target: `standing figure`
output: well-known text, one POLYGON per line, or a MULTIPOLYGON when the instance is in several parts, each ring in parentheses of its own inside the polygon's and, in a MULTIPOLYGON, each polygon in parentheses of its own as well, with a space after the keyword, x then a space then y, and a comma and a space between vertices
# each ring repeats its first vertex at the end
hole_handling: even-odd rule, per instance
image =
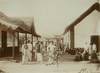
POLYGON ((29 39, 27 44, 28 48, 28 61, 31 62, 32 60, 32 45, 29 39))
POLYGON ((22 46, 21 50, 22 54, 22 64, 24 64, 28 63, 28 47, 26 43, 25 42, 22 46))
POLYGON ((42 60, 42 55, 41 51, 42 47, 41 46, 42 44, 40 42, 39 40, 36 45, 36 49, 37 53, 36 52, 37 62, 42 62, 43 58, 42 60))
POLYGON ((48 57, 48 64, 54 64, 54 54, 56 46, 52 44, 54 43, 52 42, 48 45, 47 49, 48 57))
POLYGON ((97 50, 96 44, 94 44, 92 45, 92 49, 95 53, 97 50))
POLYGON ((92 49, 91 60, 89 60, 93 63, 95 63, 99 62, 96 50, 97 50, 96 45, 97 44, 93 44, 92 47, 92 49))
POLYGON ((89 60, 89 44, 86 42, 84 46, 84 50, 82 54, 83 60, 89 60))

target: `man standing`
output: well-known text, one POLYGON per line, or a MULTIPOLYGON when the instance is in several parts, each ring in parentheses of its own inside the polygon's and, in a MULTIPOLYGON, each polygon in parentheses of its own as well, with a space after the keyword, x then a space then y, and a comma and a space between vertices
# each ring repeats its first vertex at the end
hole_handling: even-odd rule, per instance
POLYGON ((47 48, 48 56, 48 64, 54 64, 54 54, 56 46, 53 44, 53 40, 48 46, 47 48))
POLYGON ((32 60, 32 45, 29 39, 27 44, 28 48, 28 59, 30 63, 32 60))
POLYGON ((41 54, 42 50, 41 52, 42 48, 41 45, 42 45, 40 41, 38 41, 36 45, 37 53, 36 52, 37 62, 42 63, 43 58, 42 57, 42 52, 41 54))
POLYGON ((24 44, 22 44, 21 53, 22 51, 22 64, 24 64, 28 63, 28 47, 26 43, 24 41, 24 44))

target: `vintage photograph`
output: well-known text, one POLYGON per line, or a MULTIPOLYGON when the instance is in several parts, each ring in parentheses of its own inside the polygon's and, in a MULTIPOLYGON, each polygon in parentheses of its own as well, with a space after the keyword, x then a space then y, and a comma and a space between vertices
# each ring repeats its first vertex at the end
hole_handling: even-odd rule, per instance
POLYGON ((100 73, 100 0, 0 0, 0 73, 100 73))

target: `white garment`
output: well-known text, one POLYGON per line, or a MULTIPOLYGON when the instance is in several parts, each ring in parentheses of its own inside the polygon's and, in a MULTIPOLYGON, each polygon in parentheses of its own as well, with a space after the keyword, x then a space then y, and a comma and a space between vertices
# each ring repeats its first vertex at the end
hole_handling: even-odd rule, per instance
POLYGON ((22 64, 29 62, 28 61, 28 49, 25 49, 26 44, 23 44, 21 49, 23 50, 21 50, 22 54, 22 64))
POLYGON ((84 45, 84 50, 87 51, 89 50, 89 45, 87 44, 84 45))
POLYGON ((95 52, 96 50, 96 46, 97 45, 93 44, 92 48, 95 52))
POLYGON ((28 48, 28 57, 29 61, 32 61, 32 44, 29 43, 27 44, 28 48))
POLYGON ((42 54, 41 53, 37 53, 37 62, 42 62, 43 61, 42 54))
POLYGON ((28 46, 28 50, 31 51, 32 51, 32 44, 28 43, 27 46, 28 46))
POLYGON ((49 46, 48 44, 47 51, 49 51, 53 53, 55 51, 55 47, 57 47, 51 44, 49 46))
POLYGON ((49 60, 48 58, 48 64, 52 64, 54 61, 54 57, 55 47, 57 47, 51 44, 49 44, 47 48, 48 56, 49 60))
POLYGON ((100 61, 100 51, 98 54, 98 58, 100 61))
POLYGON ((36 43, 37 42, 33 42, 33 47, 35 47, 36 43))

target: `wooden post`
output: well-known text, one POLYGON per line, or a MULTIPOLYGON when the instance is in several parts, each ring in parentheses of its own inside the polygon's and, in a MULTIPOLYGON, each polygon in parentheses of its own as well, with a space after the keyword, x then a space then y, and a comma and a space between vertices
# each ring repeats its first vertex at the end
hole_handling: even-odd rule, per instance
POLYGON ((13 32, 13 43, 12 54, 13 59, 15 59, 15 32, 13 32))
POLYGON ((2 31, 2 48, 6 48, 7 46, 7 32, 6 31, 2 31))
POLYGON ((21 50, 21 48, 20 50, 21 44, 19 38, 19 32, 17 32, 17 47, 18 45, 17 52, 17 56, 21 58, 20 56, 22 56, 20 54, 21 50))
POLYGON ((2 31, 2 37, 1 35, 2 39, 2 49, 1 56, 6 56, 7 43, 7 32, 6 31, 2 31))
POLYGON ((32 37, 32 44, 31 42, 32 46, 32 61, 35 61, 35 54, 33 46, 33 33, 31 37, 32 37))
POLYGON ((31 37, 32 37, 32 50, 33 48, 33 33, 31 37))
POLYGON ((27 33, 25 33, 25 39, 27 45, 27 33))
POLYGON ((70 29, 70 48, 73 49, 74 49, 74 39, 75 38, 74 34, 75 36, 74 31, 74 27, 73 27, 71 28, 70 29))
POLYGON ((19 32, 17 32, 17 39, 18 49, 20 47, 19 40, 19 32))

